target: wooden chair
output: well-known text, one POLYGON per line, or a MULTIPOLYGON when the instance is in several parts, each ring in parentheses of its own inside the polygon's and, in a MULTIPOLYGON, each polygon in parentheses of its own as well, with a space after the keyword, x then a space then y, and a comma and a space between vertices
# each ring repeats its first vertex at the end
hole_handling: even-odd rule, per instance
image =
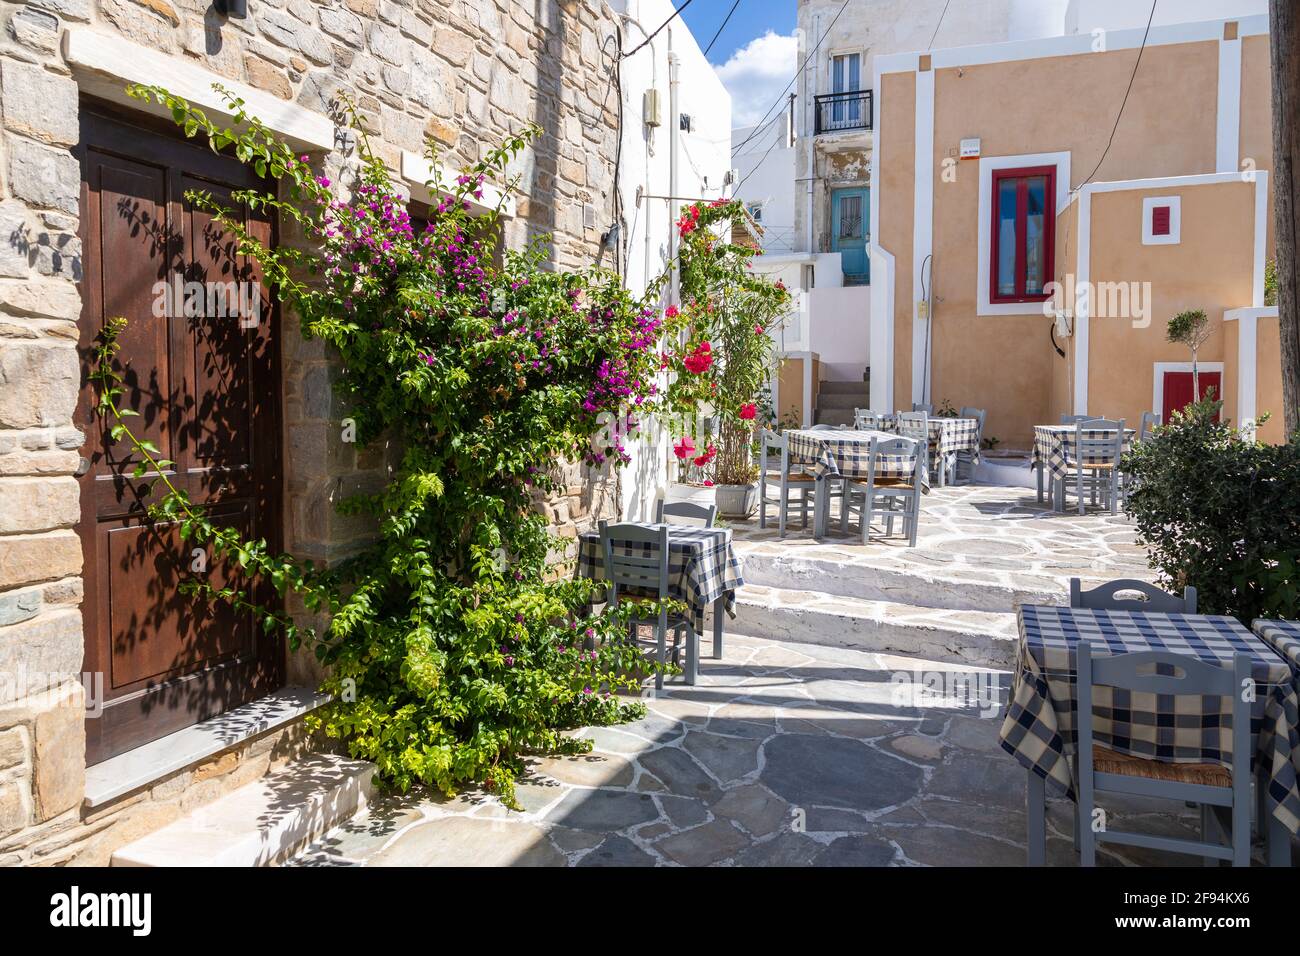
POLYGON ((689 519, 685 522, 668 520, 672 524, 698 523, 700 527, 713 528, 717 512, 717 505, 706 506, 689 501, 667 502, 660 499, 657 505, 655 520, 657 524, 665 523, 666 519, 689 519))
POLYGON ((1233 866, 1249 866, 1251 838, 1250 753, 1250 704, 1242 690, 1251 680, 1249 656, 1236 653, 1231 667, 1220 667, 1186 655, 1157 650, 1094 658, 1092 644, 1083 640, 1077 650, 1078 725, 1077 748, 1078 789, 1076 843, 1082 867, 1094 867, 1097 843, 1104 842, 1182 853, 1231 862, 1233 866), (1094 743, 1093 689, 1099 686, 1139 694, 1230 698, 1232 744, 1230 769, 1213 763, 1173 763, 1119 753, 1094 743), (1194 803, 1201 808, 1201 841, 1114 830, 1104 825, 1094 828, 1105 816, 1094 819, 1095 797, 1100 791, 1194 803), (1227 846, 1217 842, 1213 808, 1227 808, 1230 821, 1227 846))
POLYGON ((934 416, 934 408, 932 403, 912 403, 912 412, 923 412, 928 416, 934 416))
POLYGON ((809 507, 816 490, 816 481, 813 475, 800 471, 790 471, 788 436, 764 429, 761 437, 759 491, 760 528, 766 528, 768 504, 777 503, 779 537, 785 537, 792 492, 799 493, 798 503, 801 514, 801 528, 807 528, 809 507), (777 452, 779 464, 775 473, 771 472, 769 452, 777 452), (766 489, 770 481, 776 483, 778 492, 777 497, 770 497, 766 489))
MULTIPOLYGON (((653 527, 631 523, 610 524, 601 519, 599 530, 608 594, 608 606, 618 608, 621 588, 634 590, 629 599, 656 599, 663 603, 669 596, 669 528, 664 525, 653 527), (632 548, 633 554, 620 553, 624 544, 651 546, 649 555, 635 553, 640 549, 632 548)), ((695 685, 699 660, 698 637, 688 617, 670 614, 662 605, 656 618, 638 618, 631 623, 634 635, 639 624, 652 624, 654 628, 658 661, 661 666, 665 664, 667 636, 670 630, 674 633, 673 656, 677 659, 677 635, 684 628, 686 632, 687 663, 684 669, 685 683, 695 685)), ((656 674, 655 689, 663 688, 662 670, 656 674)))
POLYGON ((1137 438, 1137 440, 1144 441, 1150 436, 1154 428, 1161 424, 1160 416, 1154 412, 1144 411, 1141 416, 1140 426, 1137 438))
MULTIPOLYGON (((900 412, 896 418, 896 429, 899 436, 924 443, 927 449, 929 448, 929 424, 930 414, 923 410, 911 412, 900 412)), ((940 485, 944 484, 941 462, 927 460, 924 467, 928 470, 933 468, 939 472, 938 476, 930 475, 940 485)))
POLYGON ((1060 479, 1059 499, 1064 508, 1067 486, 1073 482, 1077 494, 1079 515, 1086 513, 1085 489, 1089 491, 1095 503, 1100 491, 1113 514, 1117 514, 1120 495, 1120 465, 1123 448, 1125 420, 1092 419, 1075 423, 1074 443, 1066 448, 1067 475, 1060 479), (1091 432, 1102 432, 1102 437, 1091 437, 1091 432))
POLYGON ((841 511, 841 529, 847 531, 849 518, 854 511, 858 512, 863 544, 870 543, 872 519, 879 517, 886 522, 886 535, 892 535, 894 520, 900 517, 911 547, 916 545, 919 522, 919 506, 922 489, 923 466, 927 451, 926 442, 900 437, 886 440, 872 439, 869 448, 870 467, 866 478, 850 480, 846 485, 845 496, 841 511), (877 479, 876 474, 877 461, 884 456, 907 456, 911 458, 911 474, 901 479, 877 479))
POLYGON ((869 409, 854 408, 854 428, 860 430, 878 430, 882 428, 886 415, 869 409))
POLYGON ((1166 613, 1197 613, 1197 589, 1190 586, 1184 588, 1182 597, 1172 594, 1145 582, 1133 579, 1118 579, 1104 583, 1089 591, 1083 591, 1080 578, 1070 578, 1070 608, 1129 611, 1148 611, 1166 613), (1121 593, 1137 592, 1142 597, 1118 597, 1121 593))
POLYGON ((959 414, 960 418, 974 418, 977 422, 977 427, 975 441, 975 451, 965 450, 956 453, 955 466, 960 467, 965 465, 973 479, 974 466, 978 460, 979 451, 982 447, 983 434, 987 413, 985 409, 970 407, 962 407, 959 414))
POLYGON ((1072 425, 1082 421, 1086 421, 1090 420, 1090 416, 1086 415, 1077 415, 1063 414, 1061 417, 1060 424, 1065 425, 1072 425))

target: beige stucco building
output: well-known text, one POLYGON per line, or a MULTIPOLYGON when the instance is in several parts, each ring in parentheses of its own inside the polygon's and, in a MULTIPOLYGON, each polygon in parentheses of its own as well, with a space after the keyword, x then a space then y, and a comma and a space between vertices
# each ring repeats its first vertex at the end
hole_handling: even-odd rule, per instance
POLYGON ((1205 309, 1215 331, 1198 356, 1204 381, 1218 385, 1230 419, 1245 422, 1269 410, 1276 415, 1259 433, 1270 441, 1281 437, 1276 309, 1265 308, 1265 264, 1272 255, 1269 42, 1266 16, 1153 26, 1134 77, 1143 29, 1112 31, 876 57, 870 225, 872 408, 905 408, 919 401, 988 408, 986 432, 1007 448, 1028 448, 1034 424, 1056 422, 1064 412, 1138 420, 1143 411, 1166 412, 1190 396, 1189 351, 1166 341, 1166 322, 1183 309, 1205 309))

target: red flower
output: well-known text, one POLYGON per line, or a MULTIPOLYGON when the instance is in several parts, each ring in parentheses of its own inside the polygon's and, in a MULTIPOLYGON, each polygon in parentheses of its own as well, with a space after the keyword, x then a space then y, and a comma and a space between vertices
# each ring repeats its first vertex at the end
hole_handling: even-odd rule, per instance
POLYGON ((743 420, 751 420, 755 419, 757 410, 755 403, 745 403, 740 406, 739 413, 739 417, 743 420))
POLYGON ((669 318, 674 318, 678 316, 679 310, 676 305, 669 305, 665 310, 665 316, 669 318))
POLYGON ((711 480, 706 479, 702 484, 706 487, 712 487, 715 483, 711 480))
POLYGON ((674 455, 680 459, 686 459, 695 449, 692 439, 688 436, 683 436, 673 447, 674 455))
POLYGON ((761 324, 755 324, 755 334, 760 335, 764 334, 764 330, 761 324))
POLYGON ((695 374, 702 374, 711 366, 713 359, 709 342, 703 342, 690 354, 682 361, 687 370, 695 374))

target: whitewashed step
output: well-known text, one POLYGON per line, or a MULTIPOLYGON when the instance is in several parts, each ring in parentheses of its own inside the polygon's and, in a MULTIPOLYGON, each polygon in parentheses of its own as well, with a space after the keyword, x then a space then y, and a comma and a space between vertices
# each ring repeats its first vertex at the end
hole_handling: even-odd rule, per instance
POLYGON ((1011 668, 1016 658, 1017 626, 1015 613, 929 608, 906 604, 833 595, 818 591, 772 588, 747 584, 737 596, 737 619, 726 626, 749 637, 844 647, 996 668, 1011 668))
POLYGON ((811 589, 835 596, 928 608, 1013 614, 1022 603, 1061 604, 1068 595, 1068 585, 1048 584, 1041 588, 1008 585, 994 580, 965 580, 924 573, 919 569, 892 568, 847 562, 833 557, 819 558, 802 557, 797 553, 768 554, 745 550, 743 557, 745 583, 772 588, 800 590, 811 589))
POLYGON ((329 754, 314 754, 233 792, 114 852, 111 866, 164 867, 243 867, 276 865, 336 825, 365 808, 372 789, 373 764, 329 754))

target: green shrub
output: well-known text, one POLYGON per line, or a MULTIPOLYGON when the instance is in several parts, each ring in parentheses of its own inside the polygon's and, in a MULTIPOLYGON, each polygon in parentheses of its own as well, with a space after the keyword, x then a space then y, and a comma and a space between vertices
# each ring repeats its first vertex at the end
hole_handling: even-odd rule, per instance
POLYGON ((1146 441, 1135 444, 1125 462, 1136 483, 1125 504, 1163 586, 1176 590, 1188 585, 1197 588, 1200 613, 1233 615, 1248 625, 1256 617, 1300 618, 1300 596, 1297 592, 1297 569, 1300 565, 1300 442, 1271 446, 1251 440, 1226 423, 1214 419, 1222 404, 1208 399, 1175 414, 1146 441))

